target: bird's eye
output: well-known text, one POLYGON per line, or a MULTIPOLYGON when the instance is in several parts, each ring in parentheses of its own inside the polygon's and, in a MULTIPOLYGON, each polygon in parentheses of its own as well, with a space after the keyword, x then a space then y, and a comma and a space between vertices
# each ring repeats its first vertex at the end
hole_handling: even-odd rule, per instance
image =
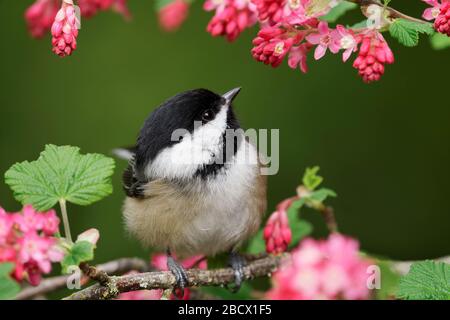
POLYGON ((202 116, 202 120, 206 122, 213 120, 214 116, 214 112, 210 109, 206 109, 208 110, 203 111, 202 116))

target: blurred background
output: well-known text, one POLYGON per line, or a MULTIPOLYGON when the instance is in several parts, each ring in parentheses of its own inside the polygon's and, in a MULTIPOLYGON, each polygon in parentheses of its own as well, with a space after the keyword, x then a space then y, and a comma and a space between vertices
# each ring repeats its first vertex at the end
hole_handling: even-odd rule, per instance
MULTIPOLYGON (((448 203, 450 172, 450 110, 448 82, 450 51, 433 51, 425 38, 418 48, 406 48, 387 38, 396 56, 396 63, 386 68, 386 73, 381 82, 369 85, 363 83, 349 62, 343 65, 340 57, 329 55, 319 62, 309 61, 310 72, 305 75, 289 69, 285 62, 280 68, 273 69, 253 60, 250 53, 256 28, 246 31, 234 44, 227 43, 224 39, 212 37, 204 30, 212 14, 203 11, 201 2, 196 2, 185 25, 175 34, 163 33, 158 27, 153 1, 128 1, 133 18, 129 23, 113 12, 104 12, 89 20, 83 20, 78 40, 79 47, 72 57, 61 59, 52 53, 49 35, 44 40, 34 40, 28 35, 23 14, 32 1, 0 1, 0 36, 2 43, 0 54, 0 171, 2 175, 15 162, 36 159, 47 143, 80 146, 83 153, 94 152, 109 154, 111 149, 133 143, 144 120, 152 110, 167 98, 183 90, 204 87, 220 93, 237 86, 244 87, 234 106, 245 128, 280 128, 280 171, 269 179, 269 211, 273 210, 278 202, 294 194, 306 166, 319 165, 325 179, 324 186, 337 190, 338 196, 329 203, 334 206, 341 231, 359 239, 364 250, 395 259, 415 259, 432 258, 450 253, 450 207, 448 203)), ((95 226, 102 233, 95 261, 100 262, 124 256, 148 257, 148 250, 144 249, 124 231, 120 208, 124 197, 121 187, 121 173, 126 165, 117 159, 113 195, 88 207, 68 206, 73 235, 95 226)), ((2 178, 0 184, 0 205, 10 212, 20 208, 2 178)), ((417 16, 426 8, 420 1, 394 1, 395 6, 417 16)), ((314 236, 326 235, 322 219, 316 213, 306 212, 305 218, 313 222, 315 227, 314 236)), ((358 11, 346 16, 348 23, 361 21, 362 17, 358 11)))

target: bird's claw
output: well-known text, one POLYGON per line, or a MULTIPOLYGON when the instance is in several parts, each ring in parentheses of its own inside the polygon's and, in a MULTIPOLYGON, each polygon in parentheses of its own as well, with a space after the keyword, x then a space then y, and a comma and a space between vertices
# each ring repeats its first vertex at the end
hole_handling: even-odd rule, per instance
POLYGON ((179 264, 175 261, 173 257, 169 255, 167 258, 167 266, 170 272, 175 276, 176 280, 176 285, 173 290, 172 292, 174 296, 178 299, 182 299, 184 296, 184 290, 188 283, 188 278, 185 269, 179 264))
POLYGON ((244 279, 244 269, 243 269, 246 263, 246 262, 243 256, 238 253, 234 252, 233 251, 230 255, 229 260, 229 264, 232 268, 234 270, 234 274, 235 278, 234 286, 227 286, 225 287, 233 293, 234 293, 238 292, 241 286, 244 279))

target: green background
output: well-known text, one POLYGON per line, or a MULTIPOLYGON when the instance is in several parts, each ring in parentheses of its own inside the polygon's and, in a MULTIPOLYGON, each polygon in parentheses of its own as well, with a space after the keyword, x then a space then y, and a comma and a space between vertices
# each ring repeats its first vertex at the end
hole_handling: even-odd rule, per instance
MULTIPOLYGON (((212 14, 203 11, 200 3, 195 3, 188 20, 181 30, 174 34, 163 33, 158 27, 152 1, 129 0, 134 19, 127 23, 118 15, 111 12, 101 13, 93 19, 83 21, 79 37, 79 48, 72 57, 61 59, 51 54, 49 37, 39 40, 31 39, 27 32, 23 15, 25 8, 33 1, 0 1, 0 120, 0 172, 5 172, 14 162, 36 159, 46 143, 77 145, 85 152, 98 152, 108 154, 114 147, 132 144, 146 116, 163 100, 183 90, 205 87, 221 93, 240 85, 243 89, 236 102, 236 110, 245 128, 280 128, 280 172, 269 179, 269 209, 273 210, 277 202, 293 195, 306 166, 320 165, 326 186, 338 191, 339 197, 330 202, 335 208, 341 231, 359 239, 364 250, 398 259, 420 259, 449 254, 450 234, 450 207, 448 203, 450 170, 449 51, 433 51, 425 38, 418 48, 404 48, 388 37, 397 62, 388 68, 381 82, 370 85, 364 84, 349 63, 343 64, 340 57, 329 55, 319 62, 310 61, 310 72, 306 75, 288 68, 285 62, 278 70, 253 61, 249 51, 257 28, 246 31, 235 43, 229 44, 224 39, 211 37, 204 29, 212 14)), ((100 262, 123 256, 148 256, 148 250, 143 248, 124 231, 121 213, 123 197, 120 179, 125 163, 118 161, 114 181, 114 195, 88 207, 68 206, 74 235, 91 227, 99 228, 101 235, 96 261, 100 262)), ((13 198, 10 189, 2 182, 0 186, 0 205, 10 212, 21 207, 13 198)), ((422 3, 396 0, 392 4, 417 16, 425 7, 422 3)), ((315 236, 323 236, 325 230, 320 217, 309 211, 304 217, 315 222, 315 236)), ((362 20, 359 11, 347 16, 350 23, 362 20)))

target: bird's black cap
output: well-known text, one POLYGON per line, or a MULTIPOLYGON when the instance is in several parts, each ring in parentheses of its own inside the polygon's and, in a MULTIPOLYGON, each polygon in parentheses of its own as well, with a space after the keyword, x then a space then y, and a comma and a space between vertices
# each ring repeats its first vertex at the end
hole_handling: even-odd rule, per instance
MULTIPOLYGON (((223 95, 219 95, 207 89, 196 89, 180 93, 170 98, 153 111, 146 120, 141 130, 137 141, 135 158, 137 171, 141 171, 149 161, 153 160, 161 150, 178 142, 172 140, 172 133, 177 129, 185 129, 192 133, 194 129, 194 121, 202 121, 202 115, 206 111, 211 111, 214 117, 224 104, 231 104, 241 88, 236 88, 223 95)), ((231 107, 227 114, 227 128, 238 129, 239 124, 231 107)))

